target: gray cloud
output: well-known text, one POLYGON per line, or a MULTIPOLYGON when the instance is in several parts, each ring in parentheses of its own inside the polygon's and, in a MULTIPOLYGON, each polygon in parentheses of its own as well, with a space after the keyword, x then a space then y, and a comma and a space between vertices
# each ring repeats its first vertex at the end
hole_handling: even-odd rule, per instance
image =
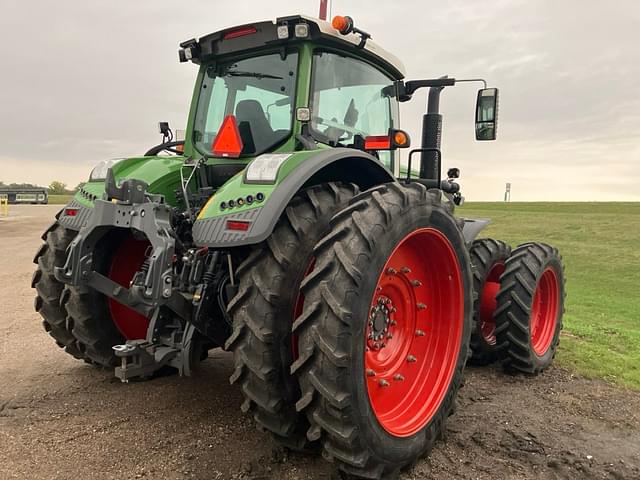
MULTIPOLYGON (((639 3, 629 0, 599 2, 572 0, 505 0, 434 2, 417 1, 385 2, 335 0, 333 12, 349 14, 383 46, 401 56, 412 79, 450 74, 458 78, 482 76, 501 89, 499 142, 474 143, 472 119, 475 86, 465 85, 444 91, 442 103, 445 125, 443 151, 446 164, 462 168, 464 190, 469 200, 500 199, 506 180, 514 183, 513 200, 640 200, 640 96, 639 3)), ((0 20, 0 56, 4 65, 0 92, 1 180, 47 183, 57 177, 72 185, 86 178, 90 167, 101 159, 141 153, 157 141, 156 121, 167 118, 175 128, 184 127, 196 72, 194 66, 177 63, 177 45, 182 40, 248 21, 272 18, 297 11, 315 16, 318 0, 257 2, 197 1, 170 2, 164 1, 57 2, 4 0, 0 20)), ((402 109, 404 124, 417 144, 426 95, 421 93, 402 109)))

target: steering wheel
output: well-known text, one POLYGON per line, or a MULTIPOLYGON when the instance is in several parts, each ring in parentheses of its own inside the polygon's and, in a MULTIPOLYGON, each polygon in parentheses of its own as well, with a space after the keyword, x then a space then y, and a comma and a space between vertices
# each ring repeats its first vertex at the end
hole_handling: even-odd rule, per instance
POLYGON ((171 153, 177 155, 183 155, 183 151, 173 148, 179 146, 184 146, 185 142, 183 139, 179 141, 172 141, 164 143, 158 145, 153 147, 144 154, 144 156, 156 156, 163 151, 171 153))

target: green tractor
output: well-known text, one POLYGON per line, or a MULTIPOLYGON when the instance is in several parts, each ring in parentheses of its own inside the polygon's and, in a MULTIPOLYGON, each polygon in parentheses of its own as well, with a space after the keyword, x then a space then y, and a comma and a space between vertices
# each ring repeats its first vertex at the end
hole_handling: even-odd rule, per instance
MULTIPOLYGON (((358 478, 386 478, 394 475, 431 449, 453 409, 467 359, 484 364, 498 359, 510 370, 536 374, 549 365, 557 348, 564 304, 564 267, 556 249, 541 243, 526 243, 513 250, 497 240, 475 238, 488 221, 457 218, 453 210, 463 202, 455 167, 442 176, 440 92, 465 80, 449 78, 405 81, 401 61, 378 46, 348 17, 336 17, 332 23, 300 15, 227 29, 181 43, 179 60, 200 65, 184 141, 175 141, 167 123, 160 124, 164 142, 140 157, 102 162, 44 235, 33 280, 37 293, 35 304, 47 331, 66 352, 89 363, 114 368, 118 379, 150 378, 160 369, 174 368, 181 375, 191 375, 212 348, 233 352, 235 368, 229 380, 239 385, 244 397, 243 410, 287 447, 297 450, 319 450, 345 474, 358 478), (399 103, 409 101, 420 88, 429 88, 427 111, 423 120, 422 146, 408 153, 408 169, 400 166, 399 149, 411 146, 409 136, 399 128, 399 103)), ((485 85, 477 96, 476 139, 496 139, 498 90, 485 85)))

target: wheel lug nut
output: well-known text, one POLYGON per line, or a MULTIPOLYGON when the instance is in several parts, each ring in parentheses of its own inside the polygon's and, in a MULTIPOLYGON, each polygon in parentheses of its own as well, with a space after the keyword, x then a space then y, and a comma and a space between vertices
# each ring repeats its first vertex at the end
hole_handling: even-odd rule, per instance
POLYGON ((385 302, 387 305, 391 304, 391 301, 388 297, 385 302))
POLYGON ((418 310, 425 310, 427 308, 425 304, 423 303, 417 303, 416 306, 418 310))
POLYGON ((403 267, 402 267, 401 271, 404 275, 405 274, 411 273, 411 269, 409 267, 405 266, 403 267))
POLYGON ((371 369, 367 369, 366 371, 366 375, 369 377, 372 377, 376 375, 376 373, 375 371, 371 369))
POLYGON ((416 330, 415 335, 419 337, 425 336, 425 332, 422 330, 416 330))
POLYGON ((406 378, 404 376, 398 373, 399 374, 395 374, 393 378, 394 378, 395 381, 402 381, 406 378))
POLYGON ((391 320, 390 323, 391 326, 396 326, 397 324, 398 323, 394 320, 391 320))
POLYGON ((409 355, 407 356, 407 360, 409 363, 413 363, 417 361, 417 358, 413 355, 409 355))
POLYGON ((392 339, 393 337, 394 336, 390 333, 388 333, 386 338, 388 339, 392 339))
POLYGON ((397 273, 397 272, 394 268, 390 267, 391 268, 388 268, 386 272, 388 276, 389 275, 396 275, 397 273))
POLYGON ((383 379, 380 379, 379 382, 378 381, 380 387, 387 387, 389 386, 389 382, 383 379))
POLYGON ((390 310, 390 313, 396 313, 397 311, 396 307, 392 307, 390 310))
POLYGON ((411 281, 412 286, 418 288, 416 287, 420 287, 422 284, 422 282, 421 281, 416 279, 411 281))

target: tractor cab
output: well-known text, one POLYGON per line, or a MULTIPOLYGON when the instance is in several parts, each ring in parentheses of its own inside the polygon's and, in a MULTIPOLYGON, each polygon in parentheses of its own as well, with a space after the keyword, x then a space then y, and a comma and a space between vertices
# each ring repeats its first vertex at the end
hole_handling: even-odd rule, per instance
MULTIPOLYGON (((368 36, 342 26, 342 32, 326 21, 300 16, 279 18, 275 22, 260 22, 218 32, 182 43, 179 59, 201 64, 194 97, 194 107, 187 132, 186 155, 205 157, 212 173, 211 180, 218 185, 225 182, 230 172, 240 171, 252 159, 264 153, 285 152, 341 147, 365 150, 366 137, 385 135, 398 124, 398 100, 395 83, 404 77, 404 68, 399 60, 373 43, 368 36)), ((375 154, 392 172, 396 167, 395 154, 389 150, 375 154)))

